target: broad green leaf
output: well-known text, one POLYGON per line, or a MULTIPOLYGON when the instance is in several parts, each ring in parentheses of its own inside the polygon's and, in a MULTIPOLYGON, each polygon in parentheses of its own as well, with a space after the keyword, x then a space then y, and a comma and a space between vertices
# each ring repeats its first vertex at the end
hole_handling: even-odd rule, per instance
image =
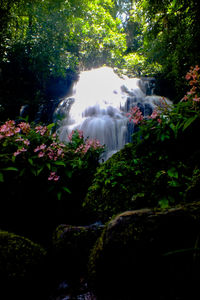
POLYGON ((71 191, 66 187, 62 187, 63 190, 70 194, 71 194, 71 191))
POLYGON ((48 125, 47 128, 49 130, 51 130, 55 125, 55 123, 52 123, 48 125))
POLYGON ((183 129, 183 131, 188 127, 197 119, 198 115, 196 115, 193 117, 188 119, 185 123, 183 129))

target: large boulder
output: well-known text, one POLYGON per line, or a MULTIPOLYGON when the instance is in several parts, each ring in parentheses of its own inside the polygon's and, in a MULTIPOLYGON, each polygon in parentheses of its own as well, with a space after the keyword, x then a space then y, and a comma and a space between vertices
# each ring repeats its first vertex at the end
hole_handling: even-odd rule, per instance
POLYGON ((0 294, 0 298, 5 299, 12 299, 16 298, 23 299, 33 299, 37 296, 38 300, 42 294, 44 286, 45 278, 46 250, 39 245, 24 237, 11 233, 4 231, 0 231, 0 279, 1 283, 0 294))
POLYGON ((168 210, 158 210, 144 209, 125 212, 117 216, 107 224, 101 236, 97 241, 91 253, 89 261, 89 272, 90 284, 100 300, 111 299, 119 300, 150 299, 168 300, 177 299, 195 299, 193 293, 200 283, 200 275, 199 271, 200 263, 200 202, 172 208, 168 210))
POLYGON ((100 224, 96 223, 91 225, 83 226, 67 225, 63 224, 58 226, 53 234, 52 260, 55 272, 60 279, 75 280, 79 280, 81 276, 85 276, 87 272, 87 265, 89 254, 97 239, 101 234, 104 226, 100 224))

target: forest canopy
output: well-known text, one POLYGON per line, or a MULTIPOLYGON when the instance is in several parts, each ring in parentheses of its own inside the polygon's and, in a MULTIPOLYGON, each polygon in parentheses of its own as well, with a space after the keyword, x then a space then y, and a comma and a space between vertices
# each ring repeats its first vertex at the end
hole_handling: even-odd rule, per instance
POLYGON ((53 97, 62 96, 65 92, 63 85, 70 85, 79 71, 105 65, 117 68, 130 76, 154 76, 161 81, 165 80, 161 91, 176 101, 184 94, 184 84, 183 79, 186 72, 190 66, 198 64, 200 59, 199 44, 200 25, 198 21, 200 9, 196 0, 161 0, 95 0, 91 1, 85 0, 1 0, 0 14, 0 119, 15 118, 19 113, 20 106, 28 104, 31 108, 32 118, 38 109, 38 105, 47 101, 53 97), (54 84, 57 91, 53 90, 54 84))

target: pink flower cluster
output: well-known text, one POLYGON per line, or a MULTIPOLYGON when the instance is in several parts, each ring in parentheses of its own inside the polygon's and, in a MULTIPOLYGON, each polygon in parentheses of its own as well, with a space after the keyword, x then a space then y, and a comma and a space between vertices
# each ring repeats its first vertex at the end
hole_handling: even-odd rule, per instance
POLYGON ((47 126, 42 126, 40 125, 35 127, 36 133, 39 133, 42 137, 48 130, 47 126))
POLYGON ((99 149, 103 149, 105 147, 101 145, 100 141, 95 139, 91 140, 92 139, 87 139, 84 144, 81 144, 75 151, 75 153, 79 153, 80 152, 84 154, 86 154, 87 153, 89 149, 95 150, 99 149))
POLYGON ((40 144, 42 145, 36 147, 34 150, 35 154, 37 152, 39 152, 38 155, 39 158, 46 156, 51 160, 52 160, 56 161, 59 157, 63 158, 64 156, 64 152, 63 147, 65 147, 65 145, 61 143, 53 142, 48 148, 47 145, 43 144, 40 144))
POLYGON ((15 126, 15 121, 11 120, 8 121, 4 123, 4 124, 0 126, 0 140, 7 137, 10 137, 20 132, 20 128, 15 126))
POLYGON ((142 114, 142 113, 139 107, 137 106, 135 106, 131 108, 129 113, 127 113, 127 115, 129 118, 130 123, 132 120, 133 122, 133 123, 137 125, 141 122, 143 121, 144 117, 142 114))
POLYGON ((186 101, 191 100, 195 102, 200 102, 200 97, 198 97, 199 90, 198 92, 198 90, 200 86, 200 74, 198 73, 200 69, 200 68, 197 64, 195 67, 191 67, 189 72, 187 73, 185 77, 189 82, 189 84, 191 87, 190 91, 180 100, 182 101, 186 101))

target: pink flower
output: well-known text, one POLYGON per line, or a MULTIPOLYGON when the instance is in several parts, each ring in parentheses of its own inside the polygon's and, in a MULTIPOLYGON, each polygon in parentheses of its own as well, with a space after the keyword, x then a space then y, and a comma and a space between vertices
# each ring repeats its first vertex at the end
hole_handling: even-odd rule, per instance
POLYGON ((188 72, 185 77, 187 79, 185 80, 190 80, 191 78, 191 74, 188 72))
POLYGON ((156 119, 159 115, 158 111, 157 111, 155 108, 153 112, 149 117, 149 118, 154 119, 156 119))
POLYGON ((16 156, 23 152, 26 152, 28 150, 26 149, 24 147, 19 149, 15 152, 14 153, 13 155, 16 156))
POLYGON ((37 152, 41 150, 45 150, 46 146, 45 144, 41 144, 41 145, 36 147, 34 150, 34 152, 37 152))
POLYGON ((20 142, 24 140, 24 139, 20 137, 14 140, 17 142, 20 142))
POLYGON ((48 178, 49 181, 53 180, 54 181, 58 181, 60 177, 61 176, 56 175, 56 173, 55 172, 51 172, 48 178))
POLYGON ((36 133, 41 133, 39 134, 43 136, 48 130, 46 126, 37 126, 35 127, 36 133))
POLYGON ((18 124, 18 126, 22 131, 24 133, 28 133, 30 130, 30 124, 25 122, 22 122, 18 124))
POLYGON ((193 101, 199 102, 200 100, 200 96, 199 98, 196 94, 194 99, 193 97, 193 101))
POLYGON ((187 101, 188 100, 188 96, 185 95, 181 100, 182 101, 187 101))
POLYGON ((20 132, 22 130, 18 127, 17 128, 16 127, 14 131, 15 133, 15 134, 20 132))
POLYGON ((45 156, 45 153, 41 151, 38 153, 38 157, 40 158, 45 156))
POLYGON ((28 139, 24 139, 26 140, 23 140, 23 142, 26 146, 30 145, 30 141, 28 139))
POLYGON ((141 111, 138 106, 135 106, 131 108, 129 113, 127 113, 127 116, 129 116, 129 120, 130 122, 133 121, 133 123, 137 125, 138 124, 143 121, 144 118, 141 111))
POLYGON ((63 149, 59 148, 57 151, 57 155, 60 156, 63 154, 63 149))

